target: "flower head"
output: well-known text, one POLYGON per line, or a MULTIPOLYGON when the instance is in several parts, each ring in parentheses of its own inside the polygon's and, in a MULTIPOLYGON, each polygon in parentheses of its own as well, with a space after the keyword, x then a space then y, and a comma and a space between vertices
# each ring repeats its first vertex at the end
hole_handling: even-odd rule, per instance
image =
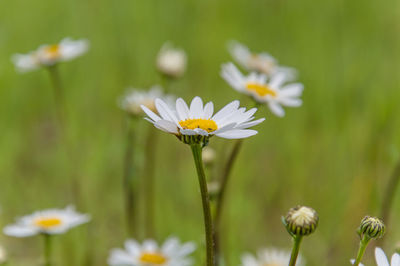
POLYGON ((290 209, 284 220, 286 227, 289 232, 290 233, 295 236, 305 236, 310 234, 314 232, 318 225, 319 219, 317 212, 313 209, 309 207, 303 206, 297 206, 290 209))
POLYGON ((189 108, 183 99, 176 99, 176 108, 170 108, 162 99, 155 99, 155 106, 159 116, 145 106, 141 106, 143 110, 148 116, 147 120, 154 124, 155 127, 165 132, 176 135, 179 139, 186 143, 190 144, 194 142, 202 142, 210 137, 215 135, 223 138, 234 139, 246 138, 256 134, 258 131, 247 129, 264 121, 264 118, 253 121, 256 108, 251 109, 247 111, 243 108, 239 108, 239 101, 233 101, 227 105, 214 115, 214 106, 212 102, 209 102, 203 106, 203 100, 199 97, 195 97, 192 101, 189 108))
MULTIPOLYGON (((244 254, 241 258, 242 266, 286 266, 289 264, 291 253, 289 252, 273 248, 265 248, 267 249, 262 249, 257 252, 257 256, 248 253, 244 254)), ((303 266, 304 264, 301 257, 298 257, 296 265, 299 266, 303 266)))
POLYGON ((34 212, 34 213, 30 215, 24 216, 18 219, 15 224, 6 226, 3 230, 6 235, 17 237, 27 237, 39 234, 61 234, 66 232, 70 229, 76 226, 86 223, 90 220, 90 216, 76 212, 74 207, 69 206, 64 209, 51 209, 34 212))
POLYGON ((172 237, 168 239, 160 246, 153 240, 146 240, 141 244, 134 240, 127 240, 125 243, 125 249, 113 249, 108 260, 108 264, 111 266, 189 266, 193 265, 192 260, 189 256, 195 249, 195 244, 191 242, 183 243, 181 244, 177 238, 172 237))
POLYGON ((162 88, 159 86, 153 86, 148 91, 132 89, 127 92, 120 100, 119 103, 120 107, 124 110, 129 114, 134 116, 138 116, 143 114, 143 109, 142 111, 141 105, 145 106, 153 112, 157 112, 155 105, 155 99, 160 98, 167 102, 168 105, 173 105, 175 97, 171 95, 166 95, 162 92, 162 88))
POLYGON ((221 75, 230 86, 239 92, 250 96, 257 102, 263 104, 267 104, 272 112, 276 115, 281 117, 284 116, 285 112, 282 106, 293 107, 301 107, 302 101, 299 97, 301 96, 303 89, 303 85, 300 83, 284 84, 288 79, 287 75, 283 73, 278 73, 268 78, 266 75, 253 72, 246 76, 241 73, 235 65, 231 63, 227 63, 222 66, 221 75))
POLYGON ((359 233, 361 239, 365 236, 366 236, 371 239, 377 239, 382 238, 385 232, 385 226, 383 222, 379 219, 380 218, 367 216, 362 219, 360 226, 358 230, 358 235, 359 233))
POLYGON ((163 74, 171 78, 178 78, 182 76, 186 70, 187 58, 186 54, 184 50, 175 48, 169 43, 165 43, 160 50, 158 55, 156 64, 159 71, 163 74))
POLYGON ((34 70, 40 68, 40 67, 51 66, 64 61, 68 61, 80 56, 88 50, 89 46, 89 42, 84 39, 75 41, 69 38, 64 38, 61 42, 57 44, 47 45, 41 45, 38 49, 27 54, 17 54, 13 55, 12 60, 16 68, 20 72, 26 72, 34 70))
POLYGON ((290 79, 294 79, 296 76, 296 70, 293 68, 280 66, 275 58, 269 54, 264 52, 256 54, 251 52, 246 46, 236 41, 231 41, 228 46, 228 48, 233 58, 243 67, 249 71, 253 71, 264 74, 269 76, 274 75, 278 73, 285 73, 290 79))

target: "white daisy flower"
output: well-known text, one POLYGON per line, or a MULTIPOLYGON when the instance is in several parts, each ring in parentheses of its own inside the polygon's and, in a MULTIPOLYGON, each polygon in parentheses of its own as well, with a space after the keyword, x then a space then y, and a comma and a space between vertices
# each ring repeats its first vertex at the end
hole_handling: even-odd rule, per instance
POLYGON ((264 74, 269 76, 281 72, 285 73, 290 79, 294 79, 297 75, 297 71, 293 68, 280 66, 275 58, 269 54, 264 52, 256 54, 251 52, 246 46, 236 41, 232 41, 228 43, 228 48, 233 58, 243 67, 249 71, 253 71, 264 74))
MULTIPOLYGON (((242 263, 242 266, 287 266, 289 263, 291 254, 292 253, 273 248, 267 248, 261 250, 257 252, 257 256, 253 256, 252 254, 247 253, 243 255, 241 259, 242 263)), ((301 257, 299 255, 296 265, 299 266, 303 266, 304 264, 301 257)))
POLYGON ((134 240, 127 240, 125 243, 125 249, 113 249, 108 260, 108 264, 112 266, 189 266, 193 265, 192 259, 188 256, 196 249, 194 242, 181 243, 177 238, 172 237, 168 239, 160 246, 153 240, 146 240, 141 244, 134 240))
POLYGON ((89 47, 89 42, 84 39, 75 41, 69 38, 64 38, 60 43, 51 45, 42 45, 36 50, 27 54, 17 54, 12 56, 12 60, 17 70, 21 72, 26 72, 34 70, 44 66, 51 66, 59 62, 68 61, 80 56, 85 53, 86 53, 89 47))
MULTIPOLYGON (((378 266, 400 266, 400 256, 397 252, 392 255, 390 264, 384 252, 381 248, 377 247, 376 249, 375 247, 375 258, 377 265, 378 266)), ((353 258, 350 263, 354 265, 355 261, 353 258)), ((360 266, 364 266, 361 262, 359 265, 360 266)))
POLYGON ((173 78, 177 78, 181 77, 184 73, 186 69, 187 62, 187 58, 186 54, 184 50, 175 48, 169 43, 165 43, 162 47, 158 54, 156 64, 159 71, 163 74, 169 77, 173 78))
POLYGON ((70 229, 74 227, 88 222, 90 219, 88 215, 78 213, 73 206, 69 206, 64 209, 50 209, 46 210, 38 211, 30 215, 24 216, 18 219, 15 224, 6 226, 2 231, 7 235, 17 237, 27 237, 39 234, 61 234, 66 232, 70 229))
POLYGON ((221 76, 230 86, 239 92, 251 96, 256 102, 260 103, 267 104, 272 112, 279 117, 285 116, 285 112, 282 106, 294 107, 298 107, 302 105, 302 100, 298 98, 301 96, 303 89, 303 84, 297 83, 285 84, 287 77, 284 73, 279 73, 267 79, 266 75, 253 72, 246 76, 241 73, 235 65, 231 63, 222 65, 221 76))
POLYGON ((156 114, 146 107, 142 105, 142 109, 148 116, 147 120, 154 124, 155 127, 165 132, 176 135, 180 139, 185 142, 185 136, 189 137, 194 136, 209 137, 214 135, 228 139, 235 139, 246 138, 256 134, 258 131, 247 129, 258 124, 265 120, 264 118, 253 120, 257 107, 247 111, 243 108, 239 108, 239 101, 232 101, 213 116, 214 108, 213 103, 209 102, 203 106, 203 100, 199 97, 195 97, 192 101, 189 108, 183 99, 180 98, 176 100, 176 108, 170 108, 165 102, 160 99, 155 99, 155 106, 159 115, 156 114))
POLYGON ((160 98, 167 102, 169 106, 173 105, 176 98, 171 95, 166 95, 162 92, 162 88, 158 85, 151 87, 148 91, 133 89, 129 90, 119 101, 119 106, 128 113, 134 116, 143 115, 143 110, 141 109, 141 105, 145 106, 154 112, 157 112, 155 105, 155 99, 160 98))

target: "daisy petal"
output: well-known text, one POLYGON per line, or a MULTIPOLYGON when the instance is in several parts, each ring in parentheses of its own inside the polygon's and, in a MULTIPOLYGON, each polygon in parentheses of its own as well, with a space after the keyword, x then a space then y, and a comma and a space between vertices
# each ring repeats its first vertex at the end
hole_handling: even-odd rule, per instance
POLYGON ((217 134, 216 135, 223 138, 230 139, 237 139, 246 138, 257 134, 258 132, 254 130, 242 129, 234 129, 236 130, 232 130, 225 132, 217 134))
POLYGON ((237 110, 240 104, 238 100, 234 100, 236 101, 233 101, 227 105, 215 114, 211 119, 217 122, 222 118, 224 118, 224 117, 232 112, 237 110))
POLYGON ((154 121, 157 122, 155 121, 161 120, 161 118, 153 112, 150 109, 143 105, 141 105, 142 110, 154 121))
POLYGON ((390 266, 385 254, 381 248, 377 247, 375 250, 375 256, 376 262, 378 266, 390 266))
POLYGON ((181 98, 180 98, 176 100, 176 108, 178 116, 181 121, 189 118, 189 114, 190 112, 188 107, 185 101, 181 98))
POLYGON ((203 115, 203 103, 200 97, 196 96, 197 97, 194 97, 191 103, 190 108, 190 112, 189 117, 193 119, 197 119, 202 117, 203 115))

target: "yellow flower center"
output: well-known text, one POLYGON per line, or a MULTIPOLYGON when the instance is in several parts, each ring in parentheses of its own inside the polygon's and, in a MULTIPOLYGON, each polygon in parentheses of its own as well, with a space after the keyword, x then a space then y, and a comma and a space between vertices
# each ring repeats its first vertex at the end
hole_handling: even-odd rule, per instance
POLYGON ((277 96, 277 93, 266 85, 250 82, 246 84, 246 88, 248 91, 256 93, 257 95, 262 97, 268 95, 275 97, 277 96))
POLYGON ((159 253, 142 253, 139 260, 143 263, 147 263, 152 265, 156 264, 157 265, 161 265, 165 263, 166 263, 167 259, 166 257, 159 253))
POLYGON ((193 130, 197 128, 203 129, 204 130, 210 133, 218 129, 218 127, 214 120, 207 119, 189 119, 181 121, 179 123, 183 129, 189 129, 193 130))
POLYGON ((280 263, 270 262, 272 263, 268 263, 262 265, 264 266, 284 266, 280 263))
POLYGON ((50 45, 46 47, 45 48, 44 50, 47 57, 51 59, 55 59, 59 57, 60 57, 60 49, 59 45, 55 44, 57 45, 50 45))
POLYGON ((62 220, 58 218, 48 217, 50 218, 40 218, 35 221, 35 225, 43 229, 47 229, 58 226, 62 224, 62 220))

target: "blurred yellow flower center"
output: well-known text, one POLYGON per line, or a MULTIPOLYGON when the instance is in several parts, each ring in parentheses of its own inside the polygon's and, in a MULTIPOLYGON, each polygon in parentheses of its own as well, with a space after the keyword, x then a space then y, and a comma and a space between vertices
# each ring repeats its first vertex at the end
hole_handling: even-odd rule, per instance
POLYGON ((252 54, 247 63, 249 68, 252 70, 263 73, 267 74, 271 74, 271 72, 275 66, 275 63, 271 60, 269 60, 266 58, 261 57, 257 54, 252 54))
POLYGON ((163 264, 167 261, 167 258, 161 254, 159 253, 142 253, 139 260, 140 260, 140 262, 151 264, 153 265, 154 264, 162 265, 163 264))
POLYGON ((218 129, 218 127, 216 123, 212 120, 208 119, 188 119, 186 120, 180 121, 179 123, 183 129, 188 129, 193 130, 197 128, 203 129, 204 130, 210 133, 218 129))
POLYGON ((266 85, 255 83, 250 82, 246 84, 246 89, 251 92, 253 92, 260 96, 272 95, 270 96, 275 97, 277 96, 277 95, 275 91, 270 88, 266 85))
POLYGON ((58 58, 60 55, 60 49, 59 45, 55 44, 57 45, 50 45, 46 47, 45 48, 44 50, 47 56, 52 59, 58 58))
POLYGON ((35 221, 35 225, 44 229, 47 229, 61 225, 62 223, 61 219, 57 218, 53 218, 51 217, 49 218, 40 218, 35 221))
POLYGON ((281 266, 282 264, 283 263, 278 263, 273 262, 269 263, 263 264, 263 266, 281 266))

